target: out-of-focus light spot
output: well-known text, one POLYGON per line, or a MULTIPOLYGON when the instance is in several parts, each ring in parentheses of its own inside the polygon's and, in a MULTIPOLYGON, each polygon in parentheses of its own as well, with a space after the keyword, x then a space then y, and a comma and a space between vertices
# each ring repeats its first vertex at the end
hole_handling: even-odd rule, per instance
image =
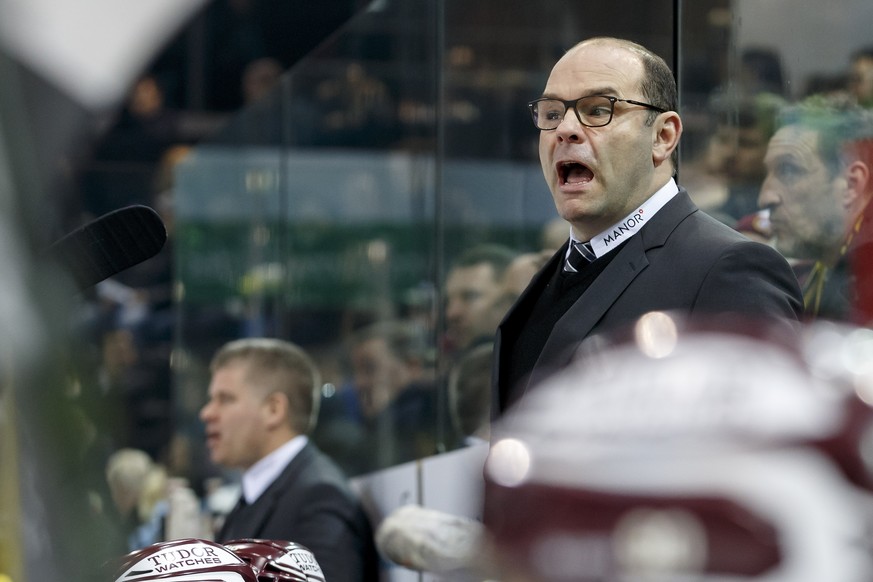
POLYGON ((531 465, 531 458, 530 451, 524 443, 516 439, 507 438, 497 441, 491 448, 486 467, 489 477, 496 483, 503 486, 512 487, 517 486, 525 481, 529 473, 531 465))
POLYGON ((707 558, 707 532, 702 522, 693 513, 677 508, 660 509, 633 508, 621 518, 616 526, 615 535, 616 558, 621 572, 631 574, 669 579, 669 575, 694 574, 702 572, 707 558))
POLYGON ((863 402, 869 406, 873 406, 873 377, 868 376, 866 377, 858 378, 854 384, 854 389, 856 394, 863 402))
POLYGON ((847 371, 852 375, 861 376, 873 374, 873 330, 867 329, 859 329, 852 332, 845 344, 841 354, 841 360, 847 371))
POLYGON ((634 337, 642 353, 652 358, 660 359, 670 355, 675 349, 678 339, 678 331, 675 321, 668 314, 661 312, 651 312, 644 315, 637 321, 634 331, 634 337))
POLYGON ((386 261, 388 253, 388 244, 383 240, 378 239, 370 242, 367 247, 367 254, 368 260, 372 263, 380 264, 386 261))

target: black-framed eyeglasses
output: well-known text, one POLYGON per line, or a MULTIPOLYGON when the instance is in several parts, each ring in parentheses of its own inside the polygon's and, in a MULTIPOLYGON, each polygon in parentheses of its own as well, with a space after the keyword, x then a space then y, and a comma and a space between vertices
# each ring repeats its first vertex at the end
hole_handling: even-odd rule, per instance
POLYGON ((541 130, 555 130, 564 118, 568 108, 572 108, 581 124, 590 127, 600 127, 608 125, 613 117, 616 102, 622 102, 643 107, 664 113, 666 110, 648 103, 604 95, 592 95, 573 100, 563 100, 552 98, 542 98, 531 101, 528 105, 534 125, 541 130))

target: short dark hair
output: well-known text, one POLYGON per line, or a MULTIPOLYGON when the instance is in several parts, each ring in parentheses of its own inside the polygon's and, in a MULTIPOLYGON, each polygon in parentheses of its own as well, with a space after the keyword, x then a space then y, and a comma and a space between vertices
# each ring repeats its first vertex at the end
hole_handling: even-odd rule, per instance
POLYGON ((854 62, 863 59, 873 59, 873 45, 870 45, 859 48, 852 52, 850 58, 850 62, 854 62))
POLYGON ((771 138, 776 129, 777 115, 789 104, 784 98, 775 93, 761 92, 754 95, 741 95, 721 94, 714 96, 709 105, 709 109, 712 114, 712 120, 718 125, 725 125, 732 126, 742 129, 757 129, 767 140, 771 138))
POLYGON ((519 253, 514 250, 504 245, 493 243, 483 243, 469 248, 462 252, 455 260, 452 264, 452 268, 461 268, 472 267, 483 263, 492 266, 496 278, 501 276, 502 274, 519 253))
MULTIPOLYGON (((624 48, 635 54, 639 58, 643 68, 643 75, 641 80, 640 89, 642 96, 648 103, 667 111, 678 111, 678 89, 676 80, 672 70, 665 60, 642 45, 626 39, 610 37, 592 37, 581 42, 576 46, 589 43, 612 43, 624 48)), ((646 123, 651 124, 658 115, 657 111, 651 110, 646 123)))
MULTIPOLYGON (((649 103, 668 111, 678 111, 678 92, 676 80, 672 71, 663 58, 638 45, 634 46, 639 47, 636 52, 640 55, 644 71, 641 83, 641 91, 644 97, 649 103)), ((657 112, 650 110, 648 123, 652 124, 657 116, 657 112)))
POLYGON ((228 342, 215 354, 210 364, 210 370, 213 374, 218 370, 234 363, 242 363, 246 365, 246 380, 267 394, 277 392, 286 396, 289 406, 289 421, 293 429, 301 434, 306 434, 314 428, 320 402, 320 374, 314 362, 302 348, 292 343, 282 340, 270 338, 246 338, 228 342))
POLYGON ((348 339, 351 346, 356 346, 373 339, 382 339, 391 353, 404 362, 429 362, 432 358, 424 333, 420 326, 410 321, 400 320, 385 320, 372 323, 354 330, 348 339))
POLYGON ((491 374, 491 365, 493 354, 493 342, 478 345, 463 354, 450 370, 447 386, 447 391, 450 419, 455 429, 463 436, 475 435, 488 426, 491 415, 491 396, 490 392, 491 374))
POLYGON ((817 145, 819 157, 833 175, 842 167, 849 144, 861 140, 869 140, 871 136, 871 113, 865 110, 850 99, 842 95, 812 95, 799 102, 788 106, 781 110, 777 119, 777 127, 798 126, 814 132, 818 135, 817 145))

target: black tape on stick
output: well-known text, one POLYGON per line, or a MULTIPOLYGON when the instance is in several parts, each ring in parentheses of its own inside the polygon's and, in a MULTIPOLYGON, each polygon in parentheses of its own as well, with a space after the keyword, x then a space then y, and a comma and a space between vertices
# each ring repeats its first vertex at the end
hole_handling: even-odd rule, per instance
POLYGON ((167 237, 166 227, 157 213, 147 206, 134 205, 107 213, 59 239, 48 250, 48 257, 69 271, 80 290, 86 289, 124 270, 155 256, 165 244, 167 237))

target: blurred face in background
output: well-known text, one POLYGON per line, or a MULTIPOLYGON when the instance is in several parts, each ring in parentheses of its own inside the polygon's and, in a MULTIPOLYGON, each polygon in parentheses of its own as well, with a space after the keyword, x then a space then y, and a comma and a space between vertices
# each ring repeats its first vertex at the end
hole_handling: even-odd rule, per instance
POLYGON ((819 136, 815 131, 794 125, 783 127, 775 133, 769 144, 765 160, 767 174, 761 189, 758 203, 761 208, 770 208, 770 219, 777 249, 788 258, 808 259, 821 259, 840 244, 844 233, 845 213, 841 202, 845 181, 830 170, 819 155, 818 144, 819 136))
POLYGON ((861 105, 866 106, 873 106, 873 58, 869 57, 862 57, 855 60, 851 65, 848 85, 850 91, 861 105))
POLYGON ((481 263, 476 265, 457 267, 450 272, 446 282, 446 309, 447 335, 454 348, 461 349, 469 346, 476 338, 496 332, 491 313, 494 294, 498 291, 499 283, 495 277, 494 267, 487 263, 481 263))
POLYGON ((392 352, 384 338, 375 337, 364 340, 351 348, 351 362, 354 384, 363 413, 368 418, 373 417, 383 410, 414 378, 408 363, 403 361, 398 355, 392 352))
POLYGON ((266 441, 269 407, 266 395, 249 384, 246 374, 247 366, 244 362, 234 361, 216 370, 212 377, 208 390, 209 400, 200 411, 200 418, 204 422, 207 445, 212 462, 225 467, 247 469, 265 455, 263 448, 266 441))
POLYGON ((763 161, 767 148, 767 139, 762 130, 754 126, 745 127, 726 124, 720 124, 707 146, 706 159, 707 171, 728 181, 737 182, 754 182, 759 183, 765 175, 765 170, 763 161))

